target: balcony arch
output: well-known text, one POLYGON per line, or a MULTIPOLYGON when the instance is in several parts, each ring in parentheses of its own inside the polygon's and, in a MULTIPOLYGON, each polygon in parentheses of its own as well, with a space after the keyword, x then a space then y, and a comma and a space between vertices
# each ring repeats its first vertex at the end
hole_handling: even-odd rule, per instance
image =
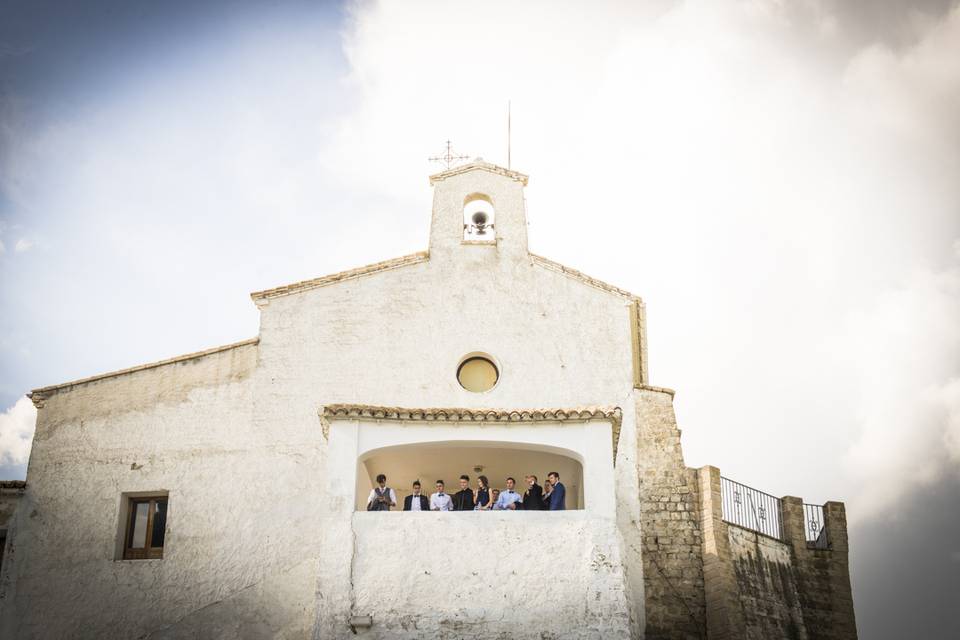
MULTIPOLYGON (((320 409, 321 425, 327 444, 326 489, 335 511, 344 515, 355 510, 359 501, 369 494, 369 475, 383 472, 388 476, 388 484, 397 491, 407 491, 415 477, 393 477, 385 471, 367 470, 367 463, 378 455, 417 451, 416 447, 476 450, 499 449, 528 452, 530 469, 524 468, 509 472, 520 484, 525 473, 535 473, 541 483, 546 472, 560 469, 538 468, 552 460, 544 456, 560 456, 553 459, 558 465, 565 459, 579 463, 577 505, 596 516, 614 518, 616 512, 613 465, 619 436, 621 413, 617 407, 534 410, 448 409, 443 408, 415 409, 361 405, 330 405, 320 409)), ((452 478, 442 477, 450 486, 462 472, 475 478, 474 462, 458 472, 452 478)), ((401 476, 430 472, 429 468, 401 469, 401 476)), ((437 477, 419 477, 425 489, 431 489, 437 477)), ((561 479, 570 494, 572 484, 561 470, 561 479)), ((490 474, 485 473, 494 487, 503 486, 490 474)))
POLYGON ((451 495, 459 490, 458 481, 461 474, 470 476, 470 488, 476 490, 476 479, 481 474, 487 476, 491 488, 504 489, 507 476, 516 479, 516 491, 522 494, 526 489, 525 476, 534 474, 542 487, 548 472, 558 472, 566 490, 566 510, 579 510, 585 507, 583 476, 583 457, 575 451, 561 447, 505 440, 437 440, 384 446, 367 451, 357 457, 357 481, 355 497, 355 510, 364 512, 369 494, 374 485, 376 476, 381 473, 387 476, 387 483, 397 494, 398 510, 402 508, 403 499, 412 492, 412 482, 420 479, 425 495, 434 492, 434 484, 437 479, 445 480, 447 490, 451 495))

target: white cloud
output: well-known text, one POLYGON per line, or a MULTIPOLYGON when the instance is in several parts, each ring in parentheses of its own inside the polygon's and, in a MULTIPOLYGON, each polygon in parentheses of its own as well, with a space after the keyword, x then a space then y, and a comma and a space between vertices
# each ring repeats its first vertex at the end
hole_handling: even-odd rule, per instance
POLYGON ((23 253, 29 250, 34 246, 33 242, 26 238, 21 238, 17 240, 14 249, 15 253, 23 253))
POLYGON ((851 515, 855 521, 870 516, 917 488, 942 479, 943 474, 960 473, 960 264, 942 272, 917 272, 903 287, 889 291, 879 297, 872 309, 849 314, 845 343, 850 347, 846 355, 853 358, 856 386, 851 390, 857 410, 858 437, 847 452, 846 463, 859 488, 857 497, 851 500, 851 515))
POLYGON ((15 404, 0 415, 0 467, 8 465, 23 465, 27 463, 31 449, 35 426, 37 412, 31 401, 26 397, 22 397, 15 404))
MULTIPOLYGON (((347 41, 351 85, 358 103, 340 123, 324 168, 358 189, 414 200, 423 192, 421 161, 450 136, 459 150, 505 163, 505 104, 513 101, 513 167, 532 174, 527 196, 532 249, 640 293, 648 302, 651 374, 656 383, 678 388, 677 405, 688 463, 719 465, 725 472, 775 493, 854 501, 881 477, 879 469, 910 460, 903 447, 883 458, 872 434, 910 434, 905 422, 886 422, 868 410, 893 390, 872 386, 874 372, 884 371, 893 355, 883 348, 868 349, 848 333, 856 315, 878 314, 880 326, 868 325, 884 341, 908 298, 919 303, 903 320, 919 327, 941 327, 954 312, 950 282, 951 240, 959 235, 960 134, 960 6, 941 19, 918 23, 912 45, 896 51, 876 44, 857 51, 844 31, 852 26, 823 3, 760 2, 664 3, 642 7, 600 4, 587 15, 567 4, 490 2, 464 10, 451 3, 357 3, 347 41)), ((949 351, 936 348, 938 336, 925 336, 910 345, 928 356, 923 365, 940 371, 902 398, 903 420, 933 412, 950 379, 949 351)), ((862 499, 879 505, 893 494, 878 491, 862 499)))

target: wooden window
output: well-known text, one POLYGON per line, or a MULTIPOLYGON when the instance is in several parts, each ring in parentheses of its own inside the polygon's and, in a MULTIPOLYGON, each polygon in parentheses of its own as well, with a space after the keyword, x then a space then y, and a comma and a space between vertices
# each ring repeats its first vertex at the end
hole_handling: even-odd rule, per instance
POLYGON ((129 512, 126 526, 123 559, 162 559, 166 524, 168 496, 156 496, 134 497, 129 498, 129 512))

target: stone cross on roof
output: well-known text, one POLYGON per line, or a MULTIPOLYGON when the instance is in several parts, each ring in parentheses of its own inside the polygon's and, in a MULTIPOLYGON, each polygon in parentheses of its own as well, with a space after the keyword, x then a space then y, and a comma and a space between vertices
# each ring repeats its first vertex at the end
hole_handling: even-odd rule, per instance
POLYGON ((452 149, 451 140, 446 140, 446 149, 443 155, 429 158, 428 161, 445 163, 445 167, 448 171, 456 162, 467 160, 469 156, 463 155, 456 155, 452 149))

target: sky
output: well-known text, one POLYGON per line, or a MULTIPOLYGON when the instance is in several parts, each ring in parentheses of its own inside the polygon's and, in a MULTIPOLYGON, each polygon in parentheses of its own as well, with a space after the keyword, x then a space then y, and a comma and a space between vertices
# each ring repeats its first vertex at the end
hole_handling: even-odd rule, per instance
POLYGON ((249 292, 426 249, 431 196, 427 178, 447 138, 463 154, 506 165, 506 107, 512 105, 512 167, 530 175, 527 198, 531 250, 641 295, 647 303, 651 383, 678 389, 675 402, 687 465, 714 464, 727 476, 776 495, 845 501, 850 522, 852 577, 861 638, 958 637, 960 621, 949 611, 960 599, 960 179, 960 8, 956 0, 753 0, 610 2, 164 2, 94 0, 72 4, 0 0, 0 478, 24 478, 36 412, 23 394, 35 388, 253 337, 259 320, 249 292))

